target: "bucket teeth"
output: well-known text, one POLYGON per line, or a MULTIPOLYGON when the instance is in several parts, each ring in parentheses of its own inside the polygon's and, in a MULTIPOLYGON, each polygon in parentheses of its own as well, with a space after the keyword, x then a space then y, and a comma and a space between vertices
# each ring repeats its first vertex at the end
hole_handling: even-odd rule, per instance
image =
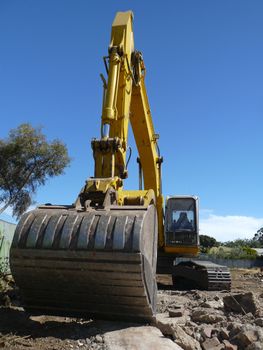
POLYGON ((94 210, 90 212, 79 212, 72 210, 51 208, 37 209, 24 215, 17 227, 10 252, 10 264, 15 281, 20 289, 25 309, 35 314, 70 315, 85 317, 110 318, 120 318, 140 321, 151 320, 155 311, 156 295, 155 268, 156 270, 157 236, 156 211, 154 206, 141 209, 137 207, 132 210, 94 210))

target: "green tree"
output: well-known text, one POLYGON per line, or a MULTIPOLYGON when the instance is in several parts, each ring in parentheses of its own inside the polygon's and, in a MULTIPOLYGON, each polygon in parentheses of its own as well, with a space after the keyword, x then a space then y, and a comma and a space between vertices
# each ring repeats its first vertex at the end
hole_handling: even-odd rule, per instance
POLYGON ((39 186, 44 184, 48 178, 62 174, 65 167, 69 165, 70 161, 66 147, 60 140, 55 140, 49 143, 42 132, 41 128, 34 128, 29 124, 21 124, 18 128, 10 130, 9 135, 7 139, 0 139, 0 203, 4 204, 0 210, 1 214, 8 206, 12 207, 13 215, 19 218, 29 207, 33 202, 32 198, 39 186))
POLYGON ((254 237, 253 239, 237 239, 233 241, 224 242, 223 245, 226 247, 234 248, 235 247, 245 247, 256 248, 260 248, 261 245, 259 241, 254 237))
POLYGON ((253 238, 254 243, 258 243, 259 247, 263 247, 263 227, 259 229, 255 234, 253 238))
POLYGON ((201 252, 205 253, 210 248, 219 246, 219 242, 214 238, 210 236, 206 235, 201 235, 199 236, 200 242, 201 252))

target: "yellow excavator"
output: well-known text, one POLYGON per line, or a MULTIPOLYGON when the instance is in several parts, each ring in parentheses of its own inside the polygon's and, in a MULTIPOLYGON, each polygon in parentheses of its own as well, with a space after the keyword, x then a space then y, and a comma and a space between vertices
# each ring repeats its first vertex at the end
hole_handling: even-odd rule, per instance
POLYGON ((44 205, 23 215, 16 229, 10 253, 10 263, 13 276, 20 290, 25 309, 31 313, 62 315, 68 315, 130 319, 147 321, 152 319, 155 312, 157 291, 156 276, 156 266, 159 273, 172 273, 176 277, 188 275, 196 280, 202 280, 211 285, 215 282, 225 288, 229 286, 229 272, 207 264, 196 262, 174 265, 175 258, 181 256, 197 256, 199 243, 198 232, 198 202, 195 196, 176 196, 168 198, 165 205, 165 215, 161 183, 161 166, 163 161, 158 148, 158 136, 154 130, 145 84, 145 66, 141 52, 134 50, 133 21, 133 13, 129 12, 118 12, 113 22, 108 56, 104 58, 108 79, 101 75, 104 87, 101 126, 101 137, 91 141, 95 165, 94 176, 88 179, 73 205, 44 205), (129 121, 132 127, 139 156, 139 190, 124 190, 124 180, 128 177, 126 155, 129 150, 127 144, 129 121), (213 282, 208 273, 209 267, 215 276, 213 282))

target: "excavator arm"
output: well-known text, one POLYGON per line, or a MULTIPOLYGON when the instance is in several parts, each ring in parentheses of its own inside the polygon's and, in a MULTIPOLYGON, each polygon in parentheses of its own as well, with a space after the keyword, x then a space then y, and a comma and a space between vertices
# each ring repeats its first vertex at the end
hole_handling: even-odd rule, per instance
MULTIPOLYGON (((95 166, 95 178, 110 178, 115 176, 121 179, 126 178, 126 166, 125 166, 127 146, 128 128, 130 109, 130 104, 132 93, 132 83, 131 58, 134 51, 134 43, 132 25, 133 16, 131 12, 117 14, 112 26, 111 40, 109 48, 109 55, 106 59, 110 62, 107 67, 108 77, 108 82, 105 81, 105 90, 103 96, 103 100, 101 124, 101 139, 93 141, 92 146, 94 154, 95 166)), ((122 181, 119 181, 117 188, 122 185, 122 181)))
POLYGON ((163 248, 164 242, 163 211, 162 181, 161 178, 161 166, 163 159, 160 155, 159 149, 157 141, 158 141, 159 135, 154 132, 151 113, 145 86, 145 68, 141 53, 137 53, 138 64, 140 67, 139 81, 133 87, 131 106, 131 115, 130 119, 139 155, 139 164, 142 168, 144 184, 144 189, 151 189, 154 191, 156 198, 156 205, 158 217, 158 246, 163 248))
POLYGON ((82 203, 85 207, 85 201, 93 195, 98 199, 98 193, 105 193, 100 197, 106 205, 107 191, 111 191, 111 196, 118 205, 139 204, 147 206, 154 201, 157 209, 158 219, 158 244, 160 248, 164 245, 163 220, 163 199, 161 185, 161 165, 163 160, 160 155, 157 141, 159 137, 154 131, 153 123, 145 85, 145 67, 142 54, 134 49, 133 24, 133 15, 131 11, 117 14, 112 26, 111 40, 109 48, 108 65, 107 64, 108 82, 103 77, 104 87, 103 102, 101 124, 101 138, 92 141, 92 146, 95 164, 94 178, 90 179, 80 195, 82 203), (123 191, 123 181, 128 175, 126 159, 129 120, 131 124, 139 155, 139 165, 142 171, 144 182, 144 191, 123 191))

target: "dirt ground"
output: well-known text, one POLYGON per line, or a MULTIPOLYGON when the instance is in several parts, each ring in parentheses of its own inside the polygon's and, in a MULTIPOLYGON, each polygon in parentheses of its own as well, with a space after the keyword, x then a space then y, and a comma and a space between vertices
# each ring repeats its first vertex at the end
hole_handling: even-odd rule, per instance
MULTIPOLYGON (((31 317, 25 313, 20 306, 19 295, 10 276, 4 281, 0 281, 0 348, 11 350, 12 349, 22 350, 27 349, 45 350, 46 349, 54 350, 71 349, 108 349, 104 342, 104 333, 119 329, 123 329, 132 325, 125 323, 94 320, 84 320, 61 317, 49 317, 45 316, 31 317)), ((222 292, 217 292, 203 291, 199 292, 182 290, 178 291, 172 288, 171 283, 171 278, 168 276, 158 276, 159 287, 158 296, 158 312, 166 312, 168 308, 184 301, 192 305, 197 305, 200 300, 209 300, 214 298, 216 294, 222 294, 222 292), (202 293, 196 298, 197 293, 202 293), (192 300, 192 304, 188 302, 192 300)), ((263 314, 263 273, 258 269, 245 270, 243 269, 231 269, 232 281, 232 293, 249 292, 253 292, 258 300, 261 299, 260 306, 260 314, 263 314)), ((240 314, 236 319, 240 322, 240 314)), ((235 318, 235 314, 231 316, 235 318)))
POLYGON ((231 269, 232 283, 232 292, 235 291, 251 291, 256 292, 263 293, 263 281, 262 272, 258 269, 233 269, 232 271, 231 269))

